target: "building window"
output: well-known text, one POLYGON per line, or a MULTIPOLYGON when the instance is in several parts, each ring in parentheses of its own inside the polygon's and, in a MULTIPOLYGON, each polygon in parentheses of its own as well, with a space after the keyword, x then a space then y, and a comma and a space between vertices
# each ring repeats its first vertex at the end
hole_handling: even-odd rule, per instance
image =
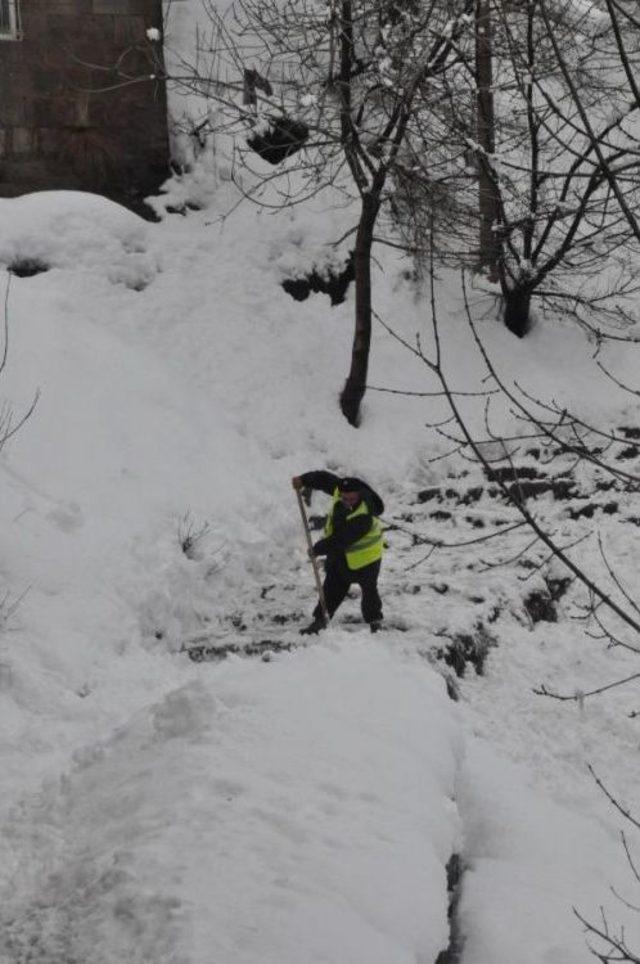
POLYGON ((0 0, 0 40, 12 40, 19 39, 20 34, 19 25, 19 17, 18 4, 19 0, 0 0))

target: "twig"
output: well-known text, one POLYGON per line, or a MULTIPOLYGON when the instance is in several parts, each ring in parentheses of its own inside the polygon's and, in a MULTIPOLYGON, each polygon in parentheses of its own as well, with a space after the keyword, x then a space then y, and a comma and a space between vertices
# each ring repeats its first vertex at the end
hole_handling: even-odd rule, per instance
POLYGON ((538 688, 534 688, 533 691, 536 695, 546 696, 561 701, 568 701, 581 702, 585 699, 592 696, 597 695, 640 678, 640 673, 636 673, 632 675, 587 692, 577 692, 571 695, 565 694, 560 694, 549 690, 546 686, 542 685, 538 688))

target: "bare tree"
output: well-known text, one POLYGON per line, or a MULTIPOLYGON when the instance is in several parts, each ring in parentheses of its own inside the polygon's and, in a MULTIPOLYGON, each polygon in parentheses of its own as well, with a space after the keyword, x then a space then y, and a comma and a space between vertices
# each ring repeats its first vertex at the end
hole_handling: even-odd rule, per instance
MULTIPOLYGON (((635 216, 640 200, 638 169, 640 160, 635 129, 640 101, 624 87, 627 72, 631 81, 640 49, 640 31, 629 32, 624 46, 614 20, 605 18, 594 5, 559 4, 553 0, 477 0, 476 70, 468 72, 468 94, 461 98, 459 88, 450 96, 452 127, 476 159, 480 189, 480 243, 484 264, 496 267, 503 299, 505 324, 521 338, 530 328, 532 298, 555 311, 570 312, 588 327, 597 313, 602 323, 620 327, 635 319, 630 301, 639 290, 640 280, 635 262, 639 234, 635 216), (609 276, 601 279, 605 265, 609 276)), ((609 0, 612 9, 620 0, 609 0)))
POLYGON ((250 197, 264 204, 261 188, 284 176, 286 180, 276 203, 284 207, 301 202, 329 187, 358 203, 359 213, 354 229, 355 319, 351 364, 340 398, 341 409, 351 424, 357 425, 366 388, 372 325, 372 252, 381 213, 392 208, 398 182, 427 167, 433 133, 424 122, 431 104, 440 96, 444 79, 462 60, 461 38, 472 33, 474 0, 431 0, 426 5, 409 0, 289 0, 281 4, 265 4, 259 0, 241 0, 222 18, 213 3, 206 2, 212 30, 197 59, 199 64, 207 53, 211 65, 205 72, 187 71, 176 79, 207 95, 218 107, 216 124, 246 137, 245 147, 238 141, 237 160, 244 167, 251 167, 252 149, 274 165, 273 174, 258 174, 250 197))

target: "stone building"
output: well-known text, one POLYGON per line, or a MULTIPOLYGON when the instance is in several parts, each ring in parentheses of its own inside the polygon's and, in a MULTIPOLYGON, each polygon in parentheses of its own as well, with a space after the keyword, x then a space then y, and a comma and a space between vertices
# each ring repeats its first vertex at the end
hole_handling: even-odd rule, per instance
POLYGON ((169 157, 165 87, 162 78, 162 0, 0 0, 0 196, 13 196, 42 189, 77 189, 100 193, 143 213, 149 213, 141 199, 154 191, 169 174, 169 157))

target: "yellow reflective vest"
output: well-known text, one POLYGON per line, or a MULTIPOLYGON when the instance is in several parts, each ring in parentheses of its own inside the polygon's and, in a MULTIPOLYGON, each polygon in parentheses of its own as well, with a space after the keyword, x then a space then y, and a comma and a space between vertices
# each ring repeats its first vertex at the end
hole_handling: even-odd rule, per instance
MULTIPOLYGON (((345 549, 346 560, 349 570, 357 570, 381 559, 383 552, 383 535, 381 523, 377 517, 371 515, 372 521, 371 526, 368 532, 358 540, 345 549)), ((328 514, 324 529, 325 536, 332 536, 334 529, 333 519, 335 507, 340 500, 340 490, 336 487, 333 493, 333 500, 331 508, 328 514)), ((361 515, 370 515, 370 509, 363 498, 356 509, 346 517, 346 522, 361 515)))

